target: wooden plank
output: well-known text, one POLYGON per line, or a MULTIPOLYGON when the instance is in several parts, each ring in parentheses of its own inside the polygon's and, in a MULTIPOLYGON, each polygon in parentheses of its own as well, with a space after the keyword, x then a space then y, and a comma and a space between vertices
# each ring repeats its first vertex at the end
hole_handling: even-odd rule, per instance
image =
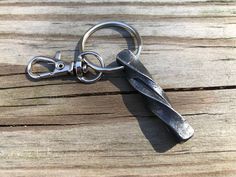
MULTIPOLYGON (((184 88, 199 87, 224 86, 236 85, 235 77, 236 73, 235 66, 235 54, 234 41, 219 41, 214 43, 214 41, 205 41, 204 45, 201 44, 202 40, 191 43, 189 41, 157 39, 159 43, 156 43, 156 39, 144 39, 145 45, 141 58, 142 61, 151 73, 156 81, 164 88, 184 88)), ((23 66, 21 67, 5 65, 7 69, 1 66, 0 73, 6 77, 0 77, 1 83, 2 83, 1 88, 11 87, 15 84, 19 85, 33 84, 22 79, 26 76, 22 75, 17 75, 12 77, 8 77, 7 74, 13 74, 24 73, 26 62, 35 55, 47 55, 54 56, 55 51, 72 49, 76 46, 77 40, 71 40, 62 42, 62 39, 46 42, 42 39, 35 39, 31 42, 32 38, 30 40, 26 39, 22 40, 10 40, 4 39, 0 40, 0 51, 5 58, 1 58, 3 63, 16 63, 23 66), (16 49, 13 52, 12 49, 16 49)), ((90 42, 95 46, 89 46, 88 50, 94 50, 99 52, 104 58, 107 64, 111 63, 115 60, 115 55, 121 50, 126 47, 125 41, 119 40, 117 43, 117 38, 113 38, 112 40, 106 40, 96 39, 90 42), (112 48, 113 52, 109 52, 108 44, 112 48)), ((64 53, 65 55, 64 60, 72 60, 73 53, 64 53), (69 54, 71 59, 66 59, 69 54)))
MULTIPOLYGON (((35 5, 28 1, 10 1, 1 5, 0 12, 0 47, 0 51, 3 57, 0 58, 0 62, 10 64, 25 65, 30 58, 36 55, 54 55, 55 50, 63 50, 74 49, 81 35, 92 25, 105 20, 113 18, 115 13, 116 17, 134 26, 144 38, 144 49, 141 58, 156 80, 165 88, 181 88, 204 87, 229 86, 235 85, 235 29, 235 3, 226 1, 208 3, 204 1, 187 1, 181 2, 175 1, 171 2, 167 1, 141 3, 137 3, 125 1, 120 1, 116 3, 104 1, 98 2, 88 1, 75 2, 51 1, 47 3, 39 0, 35 5), (93 9, 99 5, 99 11, 93 9)), ((114 60, 116 53, 127 47, 125 41, 121 39, 117 32, 110 30, 102 30, 94 35, 96 36, 88 43, 88 50, 94 50, 99 52, 106 60, 107 65, 114 60), (114 34, 114 37, 105 38, 106 35, 110 36, 114 34)), ((24 68, 20 68, 21 71, 9 69, 15 73, 21 73, 24 68)), ((7 75, 4 67, 0 73, 7 75)), ((9 81, 5 77, 2 82, 9 81)))
MULTIPOLYGON (((144 2, 140 0, 97 1, 93 0, 72 0, 68 1, 60 0, 1 0, 0 5, 0 84, 0 176, 28 176, 33 177, 44 176, 110 176, 205 177, 234 177, 236 172, 236 142, 235 131, 236 123, 235 119, 236 111, 236 80, 235 49, 236 5, 235 1, 227 0, 221 1, 209 0, 148 0, 144 2), (91 85, 80 84, 72 77, 64 77, 33 82, 26 77, 25 68, 29 59, 37 55, 46 55, 53 56, 55 51, 75 49, 79 39, 89 27, 99 22, 114 19, 122 20, 135 27, 140 33, 143 38, 144 44, 141 60, 151 73, 156 81, 165 89, 175 109, 180 112, 195 129, 195 134, 193 138, 182 144, 177 144, 174 138, 159 119, 153 116, 146 108, 142 98, 129 85, 121 72, 106 76, 100 81, 91 85)), ((99 31, 88 41, 86 49, 99 52, 104 58, 107 65, 113 62, 117 53, 128 46, 133 49, 133 42, 126 33, 109 29, 99 31)), ((63 59, 69 61, 73 60, 73 52, 63 51, 63 59)))
POLYGON ((236 95, 234 90, 211 91, 175 92, 168 94, 177 110, 183 114, 195 129, 195 136, 189 141, 183 144, 176 145, 173 138, 158 119, 153 117, 146 109, 140 97, 136 94, 81 97, 47 98, 21 100, 14 96, 14 100, 19 104, 38 104, 34 106, 1 107, 1 125, 15 122, 18 127, 1 127, 1 134, 0 139, 2 143, 1 148, 0 168, 2 173, 11 175, 16 173, 34 176, 38 173, 42 175, 45 173, 38 170, 43 168, 49 176, 55 174, 55 170, 61 171, 62 175, 76 174, 78 176, 107 175, 112 176, 122 175, 145 176, 212 176, 233 176, 235 169, 236 144, 235 131, 236 95), (49 126, 41 126, 44 122, 49 126), (49 104, 44 106, 40 104, 49 104), (27 126, 18 126, 22 124, 27 126))
MULTIPOLYGON (((134 111, 136 115, 147 116, 151 116, 149 112, 145 108, 138 94, 131 92, 119 92, 119 87, 112 86, 108 81, 104 81, 91 85, 75 84, 45 85, 32 87, 14 88, 0 91, 1 102, 0 106, 1 112, 1 125, 22 124, 68 124, 66 123, 73 124, 80 123, 81 120, 87 123, 92 122, 94 116, 96 122, 100 122, 99 117, 103 120, 106 116, 109 120, 120 116, 123 117, 131 116, 134 111), (115 88, 116 92, 105 92, 115 88), (82 119, 74 119, 79 116, 82 119), (140 103, 133 105, 133 102, 140 103), (119 93, 124 93, 123 97, 119 93), (92 91, 97 88, 96 92, 92 91), (104 87, 104 85, 112 87, 104 87)), ((167 92, 175 108, 183 114, 203 114, 208 113, 207 109, 211 109, 209 114, 217 113, 215 111, 226 111, 222 113, 234 113, 235 109, 227 108, 227 104, 233 101, 235 96, 234 90, 219 91, 188 92, 167 92), (215 108, 215 104, 223 102, 226 100, 226 105, 219 105, 223 109, 215 108), (195 104, 196 99, 200 101, 195 104)), ((124 90, 129 87, 128 83, 124 82, 120 88, 124 90)))

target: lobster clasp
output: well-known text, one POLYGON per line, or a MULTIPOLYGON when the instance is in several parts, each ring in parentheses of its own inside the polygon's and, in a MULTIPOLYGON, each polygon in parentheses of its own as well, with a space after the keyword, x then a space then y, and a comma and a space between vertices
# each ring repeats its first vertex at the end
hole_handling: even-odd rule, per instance
POLYGON ((83 52, 79 54, 76 58, 76 60, 69 63, 61 60, 61 51, 58 51, 54 57, 37 56, 30 60, 27 66, 27 72, 31 78, 36 79, 40 79, 47 78, 64 75, 69 74, 76 76, 78 80, 84 83, 93 83, 100 79, 103 73, 109 73, 115 71, 122 70, 125 66, 121 66, 112 68, 106 68, 102 58, 98 53, 91 51, 83 52), (53 66, 53 71, 37 73, 34 73, 32 70, 33 65, 37 63, 52 64, 53 66), (94 64, 85 58, 86 55, 91 55, 95 57, 98 61, 100 65, 100 66, 94 64), (95 72, 94 77, 90 78, 86 76, 86 73, 91 72, 92 69, 95 72))
POLYGON ((27 66, 27 72, 31 78, 36 79, 47 78, 56 76, 61 75, 65 75, 69 73, 73 73, 74 62, 73 62, 69 64, 66 63, 61 60, 61 51, 58 51, 53 58, 42 56, 37 56, 30 60, 27 66), (50 64, 50 63, 54 65, 54 70, 50 72, 38 73, 33 73, 32 70, 32 66, 37 63, 43 63, 50 64))

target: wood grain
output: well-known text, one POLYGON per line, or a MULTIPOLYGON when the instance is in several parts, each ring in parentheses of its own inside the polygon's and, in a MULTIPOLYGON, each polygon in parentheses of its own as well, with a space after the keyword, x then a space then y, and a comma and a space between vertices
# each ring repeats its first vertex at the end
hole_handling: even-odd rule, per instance
MULTIPOLYGON (((47 176, 89 176, 108 176, 203 177, 234 177, 236 173, 236 140, 235 133, 236 123, 235 119, 236 111, 236 30, 236 2, 229 0, 160 0, 156 1, 126 0, 111 1, 79 0, 1 0, 0 5, 0 84, 0 176, 28 176, 32 177, 47 176), (37 55, 53 56, 57 50, 75 50, 81 36, 93 25, 106 20, 119 20, 124 21, 133 26, 138 30, 143 38, 144 45, 141 60, 151 73, 156 81, 165 89, 175 109, 180 112, 195 129, 195 134, 193 138, 182 144, 177 144, 173 136, 166 128, 161 121, 152 115, 147 109, 141 96, 132 89, 126 81, 122 72, 110 75, 105 75, 101 81, 91 85, 80 84, 72 76, 43 80, 36 82, 28 79, 25 73, 25 68, 29 59, 37 55)), ((96 32, 86 45, 86 50, 94 50, 102 55, 107 65, 114 62, 116 54, 124 48, 134 49, 134 44, 130 36, 121 30, 107 29, 96 32)), ((63 60, 73 60, 73 52, 63 51, 63 60)))

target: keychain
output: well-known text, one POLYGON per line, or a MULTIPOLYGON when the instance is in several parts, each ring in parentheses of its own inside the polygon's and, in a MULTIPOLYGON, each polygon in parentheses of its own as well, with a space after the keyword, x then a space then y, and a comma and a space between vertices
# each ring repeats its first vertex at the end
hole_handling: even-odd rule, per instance
POLYGON ((148 71, 140 61, 139 58, 141 52, 142 46, 142 41, 140 36, 138 32, 132 27, 123 22, 111 21, 101 23, 94 26, 87 31, 81 39, 81 41, 79 44, 79 49, 80 53, 76 59, 76 60, 70 63, 67 63, 61 60, 61 51, 57 52, 55 56, 51 58, 43 56, 38 56, 31 59, 27 67, 27 72, 31 78, 35 79, 39 79, 52 77, 69 74, 75 75, 78 79, 80 81, 84 83, 93 83, 97 81, 101 78, 103 73, 109 73, 121 70, 124 70, 127 79, 134 89, 138 91, 145 99, 148 107, 151 111, 154 114, 164 122, 167 126, 174 134, 180 142, 187 140, 193 136, 194 130, 178 112, 174 110, 170 103, 168 98, 163 90, 152 78, 152 77, 148 71), (102 58, 98 53, 91 51, 84 51, 84 48, 86 41, 93 33, 102 28, 106 28, 109 27, 116 27, 121 28, 125 30, 135 37, 138 46, 135 52, 125 49, 119 53, 116 58, 117 63, 121 66, 113 67, 106 67, 102 58), (40 62, 50 63, 54 64, 54 69, 52 72, 42 73, 32 73, 32 67, 33 65, 40 62), (85 58, 88 54, 96 57, 100 64, 100 66, 94 64, 85 58), (90 79, 86 78, 86 73, 89 71, 88 68, 95 70, 97 74, 94 78, 90 79))

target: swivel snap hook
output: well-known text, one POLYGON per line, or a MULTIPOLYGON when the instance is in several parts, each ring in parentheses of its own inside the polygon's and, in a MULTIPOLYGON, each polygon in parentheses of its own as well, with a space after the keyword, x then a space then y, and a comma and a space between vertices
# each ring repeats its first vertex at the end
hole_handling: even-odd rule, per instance
POLYGON ((27 72, 31 78, 36 79, 48 78, 53 77, 65 75, 69 74, 74 75, 82 82, 85 83, 93 83, 101 78, 103 72, 102 70, 105 66, 103 60, 99 54, 95 52, 91 51, 83 52, 78 55, 77 60, 73 61, 69 63, 61 60, 61 51, 58 51, 53 58, 43 56, 39 56, 35 57, 29 61, 27 68, 27 72), (54 70, 50 72, 38 73, 33 73, 32 68, 35 63, 52 63, 54 66, 54 70), (100 67, 93 64, 87 60, 85 59, 85 55, 92 55, 96 57, 100 64, 100 67), (97 74, 94 78, 90 78, 90 79, 86 78, 85 74, 88 72, 89 67, 93 69, 97 74))

